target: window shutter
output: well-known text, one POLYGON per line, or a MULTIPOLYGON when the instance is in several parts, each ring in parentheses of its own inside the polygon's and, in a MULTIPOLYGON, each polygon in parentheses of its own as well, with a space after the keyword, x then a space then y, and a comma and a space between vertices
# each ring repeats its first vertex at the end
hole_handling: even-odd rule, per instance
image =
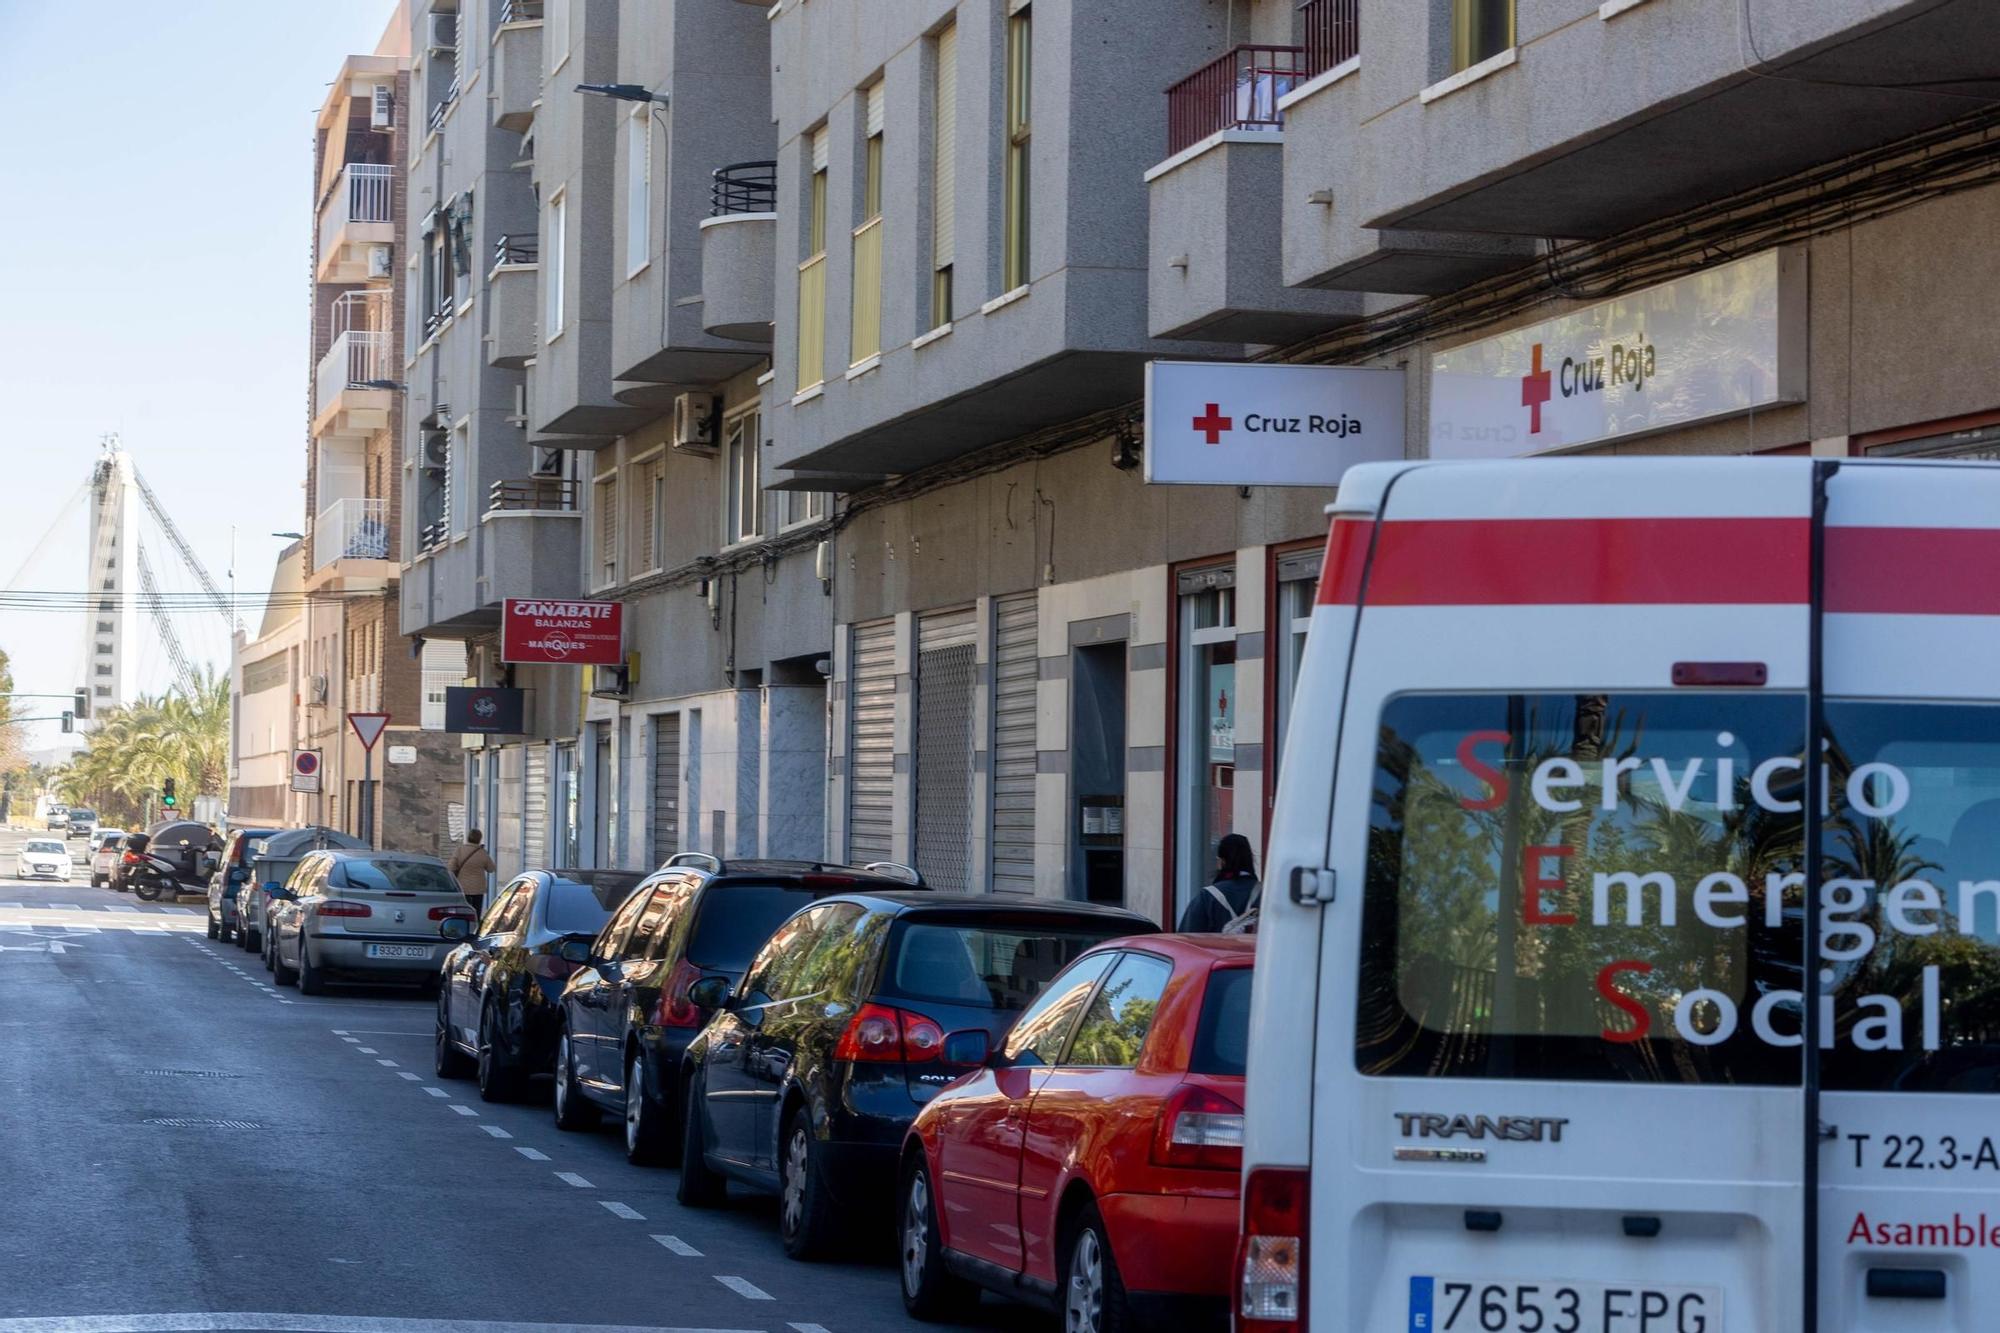
POLYGON ((810 141, 810 155, 811 169, 816 172, 826 170, 829 162, 829 136, 827 128, 823 126, 813 132, 810 141))
POLYGON ((955 24, 943 30, 937 38, 934 122, 933 219, 933 269, 953 264, 954 241, 956 81, 956 29, 955 24))
POLYGON ((864 89, 865 131, 868 137, 883 133, 885 126, 885 110, 884 81, 878 80, 864 89))

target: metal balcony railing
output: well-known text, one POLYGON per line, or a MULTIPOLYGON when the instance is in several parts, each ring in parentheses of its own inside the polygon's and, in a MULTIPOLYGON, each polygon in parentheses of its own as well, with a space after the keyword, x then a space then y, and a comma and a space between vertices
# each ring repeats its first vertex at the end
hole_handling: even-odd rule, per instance
POLYGON ((388 500, 349 498, 335 501, 319 513, 313 526, 313 555, 315 568, 324 568, 341 559, 362 559, 385 560, 391 558, 388 500))
POLYGON ((541 21, 544 16, 544 0, 504 0, 499 8, 497 22, 501 24, 516 22, 541 21))
POLYGON ((575 511, 579 506, 578 483, 572 479, 557 477, 531 477, 497 481, 491 485, 489 496, 489 512, 526 511, 575 511))
POLYGON ((1313 78, 1359 55, 1359 0, 1305 0, 1299 10, 1304 32, 1304 77, 1313 78))
POLYGON ((1278 130, 1284 121, 1277 101, 1304 79, 1304 47, 1247 44, 1238 46, 1167 89, 1170 154, 1181 152, 1213 134, 1227 130, 1278 130))
POLYGON ((460 79, 455 76, 430 111, 426 128, 434 132, 440 128, 451 108, 460 95, 460 79))
POLYGON ((421 552, 428 553, 445 545, 450 535, 448 518, 442 517, 422 527, 419 532, 419 547, 421 552))
POLYGON ((329 253, 342 229, 352 223, 389 223, 393 221, 393 167, 385 164, 354 163, 344 168, 322 201, 320 223, 320 255, 329 253))
POLYGON ((768 213, 776 211, 776 161, 751 161, 727 165, 713 170, 711 190, 711 216, 768 213))
POLYGON ((502 235, 496 242, 493 261, 495 267, 506 265, 529 265, 538 263, 539 238, 536 233, 521 235, 502 235))
POLYGON ((315 415, 325 413, 344 389, 369 387, 371 383, 393 380, 391 335, 385 331, 349 330, 338 335, 320 362, 315 377, 315 415))

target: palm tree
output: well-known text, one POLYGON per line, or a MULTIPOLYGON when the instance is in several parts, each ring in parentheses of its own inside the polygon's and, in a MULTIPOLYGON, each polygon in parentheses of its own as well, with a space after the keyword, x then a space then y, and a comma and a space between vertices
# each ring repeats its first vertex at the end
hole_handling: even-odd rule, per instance
POLYGON ((105 711, 81 751, 56 777, 58 792, 71 802, 88 802, 130 824, 137 824, 150 809, 152 795, 171 777, 182 796, 223 795, 226 786, 229 701, 227 677, 201 672, 192 693, 177 688, 164 696, 142 698, 129 705, 105 711))

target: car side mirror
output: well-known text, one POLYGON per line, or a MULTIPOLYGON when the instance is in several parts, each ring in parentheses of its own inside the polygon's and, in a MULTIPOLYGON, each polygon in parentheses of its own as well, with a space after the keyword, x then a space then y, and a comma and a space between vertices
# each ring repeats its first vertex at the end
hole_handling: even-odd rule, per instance
POLYGON ((984 1066, 989 1062, 992 1052, 990 1036, 984 1029, 972 1029, 949 1033, 943 1040, 941 1052, 944 1063, 963 1066, 984 1066))
POLYGON ((729 999, 731 987, 727 978, 716 976, 708 976, 700 979, 690 985, 686 996, 690 1003, 703 1010, 713 1011, 725 1007, 729 999))
POLYGON ((564 940, 558 947, 558 956, 565 962, 578 966, 587 965, 591 959, 591 941, 581 938, 570 938, 564 940))
POLYGON ((452 916, 446 918, 440 923, 439 933, 443 940, 457 942, 467 938, 472 934, 473 923, 465 917, 452 916))

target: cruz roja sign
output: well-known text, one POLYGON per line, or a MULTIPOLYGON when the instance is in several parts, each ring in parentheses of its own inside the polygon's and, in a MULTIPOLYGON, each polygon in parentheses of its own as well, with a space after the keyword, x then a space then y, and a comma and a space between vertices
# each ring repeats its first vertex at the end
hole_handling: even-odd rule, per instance
POLYGON ((1147 483, 1332 487, 1356 463, 1404 457, 1404 383, 1401 369, 1372 367, 1156 361, 1146 367, 1144 473, 1147 483))
POLYGON ((1802 251, 1773 250, 1573 311, 1566 315, 1437 353, 1432 359, 1429 454, 1434 458, 1496 458, 1571 449, 1804 400, 1806 387, 1805 259, 1802 251))

